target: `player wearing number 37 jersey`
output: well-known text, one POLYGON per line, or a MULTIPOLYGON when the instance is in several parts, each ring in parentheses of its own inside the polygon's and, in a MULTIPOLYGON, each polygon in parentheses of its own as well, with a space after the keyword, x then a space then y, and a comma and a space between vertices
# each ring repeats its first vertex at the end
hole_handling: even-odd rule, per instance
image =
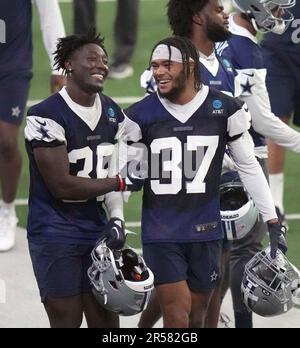
POLYGON ((253 152, 253 144, 247 131, 250 126, 250 116, 246 107, 240 102, 212 88, 201 84, 198 52, 188 39, 175 36, 160 41, 153 49, 150 65, 159 90, 125 110, 125 127, 123 137, 126 142, 141 142, 147 150, 148 164, 148 176, 145 180, 142 215, 142 237, 144 258, 155 275, 155 284, 161 307, 165 327, 201 327, 209 299, 220 275, 219 269, 223 234, 220 218, 219 187, 223 157, 226 145, 237 166, 241 179, 253 198, 265 221, 277 221, 275 210, 266 180, 253 152))

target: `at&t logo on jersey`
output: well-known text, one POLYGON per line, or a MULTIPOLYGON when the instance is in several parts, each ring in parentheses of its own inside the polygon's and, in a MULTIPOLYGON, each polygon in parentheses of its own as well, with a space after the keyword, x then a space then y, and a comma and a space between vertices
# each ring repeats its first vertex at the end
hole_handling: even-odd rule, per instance
POLYGON ((223 61, 224 67, 228 70, 226 71, 232 72, 233 70, 232 71, 232 66, 229 60, 225 59, 223 59, 223 61))
POLYGON ((214 100, 212 105, 213 107, 212 115, 213 114, 222 114, 224 113, 224 109, 222 108, 223 104, 221 100, 217 99, 215 100, 214 100))
POLYGON ((108 116, 108 120, 113 123, 116 123, 117 121, 114 109, 110 107, 111 108, 108 108, 107 112, 108 116))

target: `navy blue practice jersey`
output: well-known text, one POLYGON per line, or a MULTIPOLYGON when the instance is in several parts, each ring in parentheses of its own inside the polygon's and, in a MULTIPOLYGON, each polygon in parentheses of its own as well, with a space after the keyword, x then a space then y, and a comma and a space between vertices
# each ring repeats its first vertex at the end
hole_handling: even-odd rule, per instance
MULTIPOLYGON (((234 68, 239 75, 240 91, 239 90, 240 96, 251 96, 252 94, 259 93, 259 89, 263 86, 265 86, 265 79, 266 71, 263 59, 262 51, 254 37, 239 35, 232 33, 232 34, 229 40, 223 43, 218 44, 217 50, 222 59, 226 59, 231 62, 234 68)), ((264 147, 266 143, 265 137, 256 132, 252 129, 249 131, 253 139, 255 147, 264 147)))
POLYGON ((215 70, 207 65, 205 60, 200 58, 201 68, 200 73, 202 82, 206 85, 213 87, 224 93, 225 93, 231 96, 235 96, 239 93, 236 90, 236 85, 235 81, 236 73, 228 59, 219 57, 217 55, 213 54, 214 63, 216 66, 215 70))
MULTIPOLYGON (((200 53, 200 74, 202 83, 208 86, 213 87, 222 92, 228 95, 238 97, 241 95, 243 88, 243 83, 241 83, 240 78, 231 61, 226 55, 219 56, 218 54, 213 53, 208 59, 204 58, 200 53)), ((144 72, 141 78, 141 83, 142 87, 146 88, 147 93, 152 93, 156 91, 157 87, 151 71, 148 70, 144 72)), ((265 146, 265 138, 259 134, 251 127, 249 132, 253 139, 255 146, 265 146)))
POLYGON ((32 15, 31 0, 1 0, 0 7, 0 73, 21 70, 31 70, 32 64, 32 44, 31 25, 32 15))
POLYGON ((58 200, 53 197, 44 182, 37 167, 33 154, 33 148, 38 147, 66 146, 70 165, 70 174, 75 176, 95 178, 104 178, 108 176, 108 168, 119 126, 124 119, 124 115, 118 106, 107 96, 100 94, 97 98, 98 103, 102 105, 102 111, 91 124, 77 114, 73 110, 59 92, 28 110, 27 123, 25 130, 26 146, 30 164, 30 186, 28 224, 27 228, 29 239, 36 241, 57 242, 81 244, 93 244, 98 238, 107 221, 105 212, 102 205, 103 198, 100 197, 86 201, 74 201, 70 202, 58 200))
POLYGON ((265 34, 263 38, 262 45, 263 46, 273 47, 277 50, 282 50, 283 53, 288 52, 286 53, 292 54, 299 59, 300 47, 300 1, 297 0, 294 6, 288 10, 294 14, 294 20, 290 24, 287 30, 281 35, 275 34, 270 32, 265 34))
POLYGON ((239 101, 220 92, 204 85, 195 98, 188 105, 180 106, 169 103, 154 93, 124 111, 130 120, 125 120, 125 129, 126 141, 142 142, 147 148, 149 168, 144 188, 142 218, 142 238, 144 243, 163 242, 183 242, 206 241, 223 238, 223 234, 220 221, 219 190, 218 190, 224 153, 227 142, 232 141, 248 129, 250 125, 250 115, 245 110, 239 101))

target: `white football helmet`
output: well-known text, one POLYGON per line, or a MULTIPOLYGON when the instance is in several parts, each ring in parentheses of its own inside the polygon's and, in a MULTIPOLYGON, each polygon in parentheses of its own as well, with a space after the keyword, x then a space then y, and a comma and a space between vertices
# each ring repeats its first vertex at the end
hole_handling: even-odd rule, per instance
POLYGON ((232 171, 224 174, 222 176, 220 188, 220 211, 223 228, 228 240, 241 239, 249 233, 257 221, 258 217, 258 210, 250 196, 244 188, 236 171, 232 171))
POLYGON ((248 309, 259 315, 266 317, 279 315, 288 311, 298 302, 300 293, 300 272, 294 265, 293 266, 279 249, 276 258, 272 259, 270 255, 270 246, 258 253, 246 264, 243 279, 241 286, 244 302, 248 309))
POLYGON ((268 32, 270 31, 277 34, 282 34, 287 28, 290 23, 294 18, 293 14, 287 9, 292 7, 296 4, 296 0, 233 0, 233 6, 234 6, 243 13, 244 13, 251 19, 251 23, 257 31, 264 32, 268 32), (276 11, 278 10, 278 16, 276 16, 276 11))
POLYGON ((142 257, 137 254, 133 249, 129 248, 121 250, 112 250, 106 246, 105 242, 102 242, 94 248, 91 254, 93 262, 91 266, 88 270, 88 275, 92 284, 92 291, 100 305, 109 310, 125 316, 133 315, 142 311, 147 304, 150 297, 151 291, 153 289, 154 277, 152 272, 146 265, 142 257))

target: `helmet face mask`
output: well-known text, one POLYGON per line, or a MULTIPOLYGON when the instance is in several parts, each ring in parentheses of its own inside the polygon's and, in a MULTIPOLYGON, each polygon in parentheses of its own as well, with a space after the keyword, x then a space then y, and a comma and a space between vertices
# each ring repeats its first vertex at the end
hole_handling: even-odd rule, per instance
POLYGON ((247 235, 251 231, 258 219, 258 211, 249 195, 245 190, 238 176, 237 172, 228 172, 222 176, 222 183, 220 186, 220 211, 223 228, 228 240, 240 239, 247 235))
POLYGON ((276 259, 273 260, 270 256, 270 249, 269 247, 258 253, 246 264, 241 288, 245 304, 248 308, 250 310, 261 316, 274 316, 279 315, 288 311, 294 306, 296 297, 300 288, 300 276, 299 272, 288 260, 280 250, 277 251, 276 259))
POLYGON ((287 28, 290 23, 294 18, 293 14, 287 9, 293 7, 297 1, 295 0, 233 0, 233 5, 243 13, 244 13, 250 18, 251 22, 255 29, 255 30, 263 33, 268 32, 272 32, 278 34, 283 34, 287 28))
POLYGON ((154 277, 152 272, 146 265, 142 257, 137 254, 134 250, 130 248, 113 251, 107 247, 105 243, 101 243, 94 248, 91 254, 93 262, 88 271, 88 275, 91 281, 93 293, 100 305, 109 310, 125 316, 137 314, 143 310, 147 304, 153 287, 154 277))

